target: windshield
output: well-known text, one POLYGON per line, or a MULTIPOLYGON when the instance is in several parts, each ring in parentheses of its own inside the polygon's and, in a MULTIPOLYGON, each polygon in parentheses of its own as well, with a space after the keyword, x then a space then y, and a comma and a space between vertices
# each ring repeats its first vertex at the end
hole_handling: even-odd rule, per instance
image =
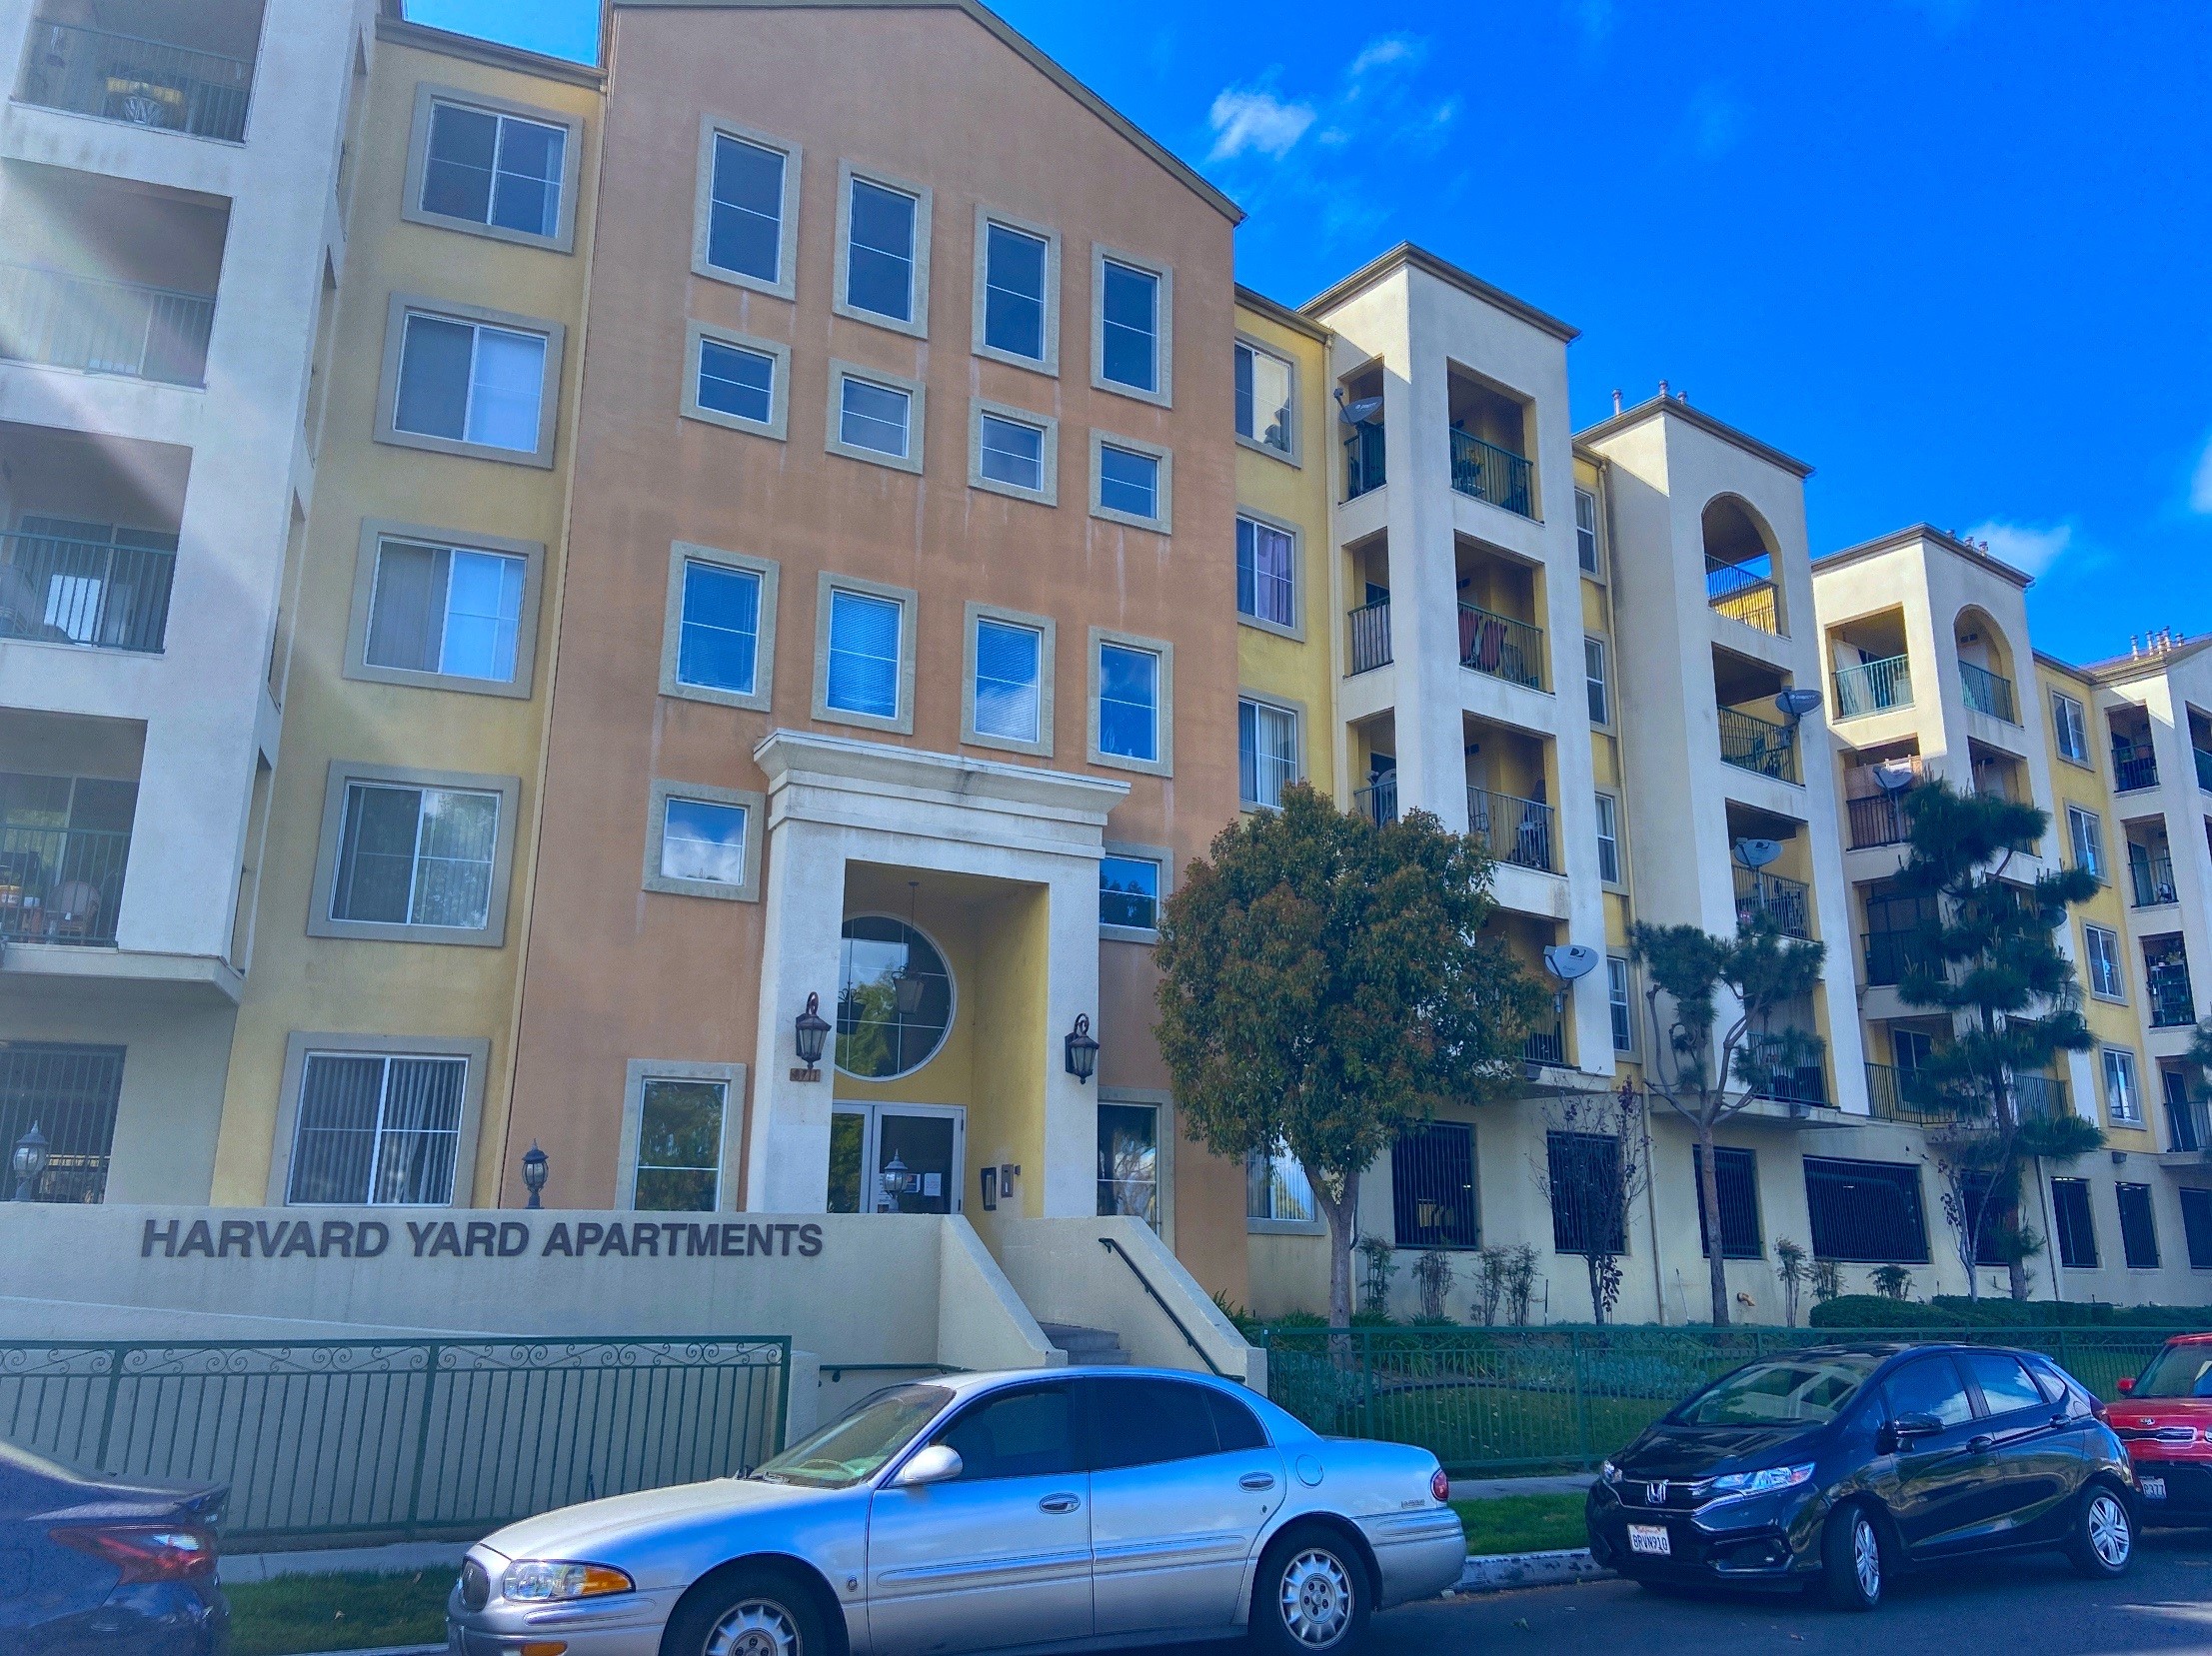
POLYGON ((2167 1346, 2152 1360, 2136 1383, 2130 1395, 2135 1398, 2212 1398, 2212 1344, 2178 1344, 2167 1346))
POLYGON ((1819 1425, 1833 1421, 1881 1359, 1869 1354, 1834 1354, 1815 1357, 1781 1358, 1755 1363, 1733 1373, 1679 1407, 1671 1418, 1677 1423, 1702 1426, 1819 1425))
POLYGON ((888 1388, 867 1397, 835 1421, 765 1463, 750 1475, 765 1482, 845 1489, 869 1477, 893 1457, 951 1400, 952 1392, 943 1386, 908 1384, 888 1388))

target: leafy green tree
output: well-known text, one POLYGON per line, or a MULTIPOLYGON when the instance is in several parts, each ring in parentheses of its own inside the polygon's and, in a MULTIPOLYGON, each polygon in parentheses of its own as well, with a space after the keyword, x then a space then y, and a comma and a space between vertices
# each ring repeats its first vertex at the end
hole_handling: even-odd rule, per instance
POLYGON ((1351 1250, 1360 1176, 1404 1130, 1429 1118, 1440 1104, 1477 1102, 1503 1094, 1523 1073, 1519 1046, 1545 998, 1499 940, 1482 929, 1492 910, 1490 857, 1477 840, 1445 831, 1433 817, 1416 811, 1385 827, 1343 812, 1308 787, 1286 789, 1280 811, 1254 813, 1224 828, 1161 907, 1156 1033, 1187 1131, 1216 1154, 1238 1158, 1287 1151, 1302 1167, 1329 1227, 1331 1324, 1348 1326, 1352 1307, 1351 1250))
POLYGON ((1812 1032, 1776 1021, 1786 1008, 1810 995, 1821 981, 1826 949, 1821 942, 1784 937, 1772 916, 1755 912, 1740 922, 1736 937, 1724 938, 1686 924, 1658 926, 1638 921, 1631 933, 1633 956, 1645 966, 1653 1058, 1646 1066, 1647 1087, 1690 1126, 1698 1146, 1696 1173, 1707 1238, 1711 1317, 1716 1326, 1730 1322, 1716 1172, 1716 1130, 1757 1099, 1785 1089, 1802 1069, 1817 1063, 1823 1042, 1812 1032))
POLYGON ((2051 869, 2024 880, 2013 873, 2014 862, 2037 853, 2051 821, 2041 809, 1934 781, 1906 795, 1910 854, 1893 882, 1898 895, 1912 898, 1921 917, 1901 958, 1900 998, 1911 1006, 1949 1015, 1952 1033, 1903 1081, 1906 1099, 1935 1118, 1929 1133, 1945 1188, 1943 1202, 1973 1298, 1979 1296, 1978 1263, 1987 1251, 2003 1257, 2016 1301, 2030 1297, 2026 1262, 2043 1243, 2022 1217, 2020 1169, 2031 1157, 2073 1158, 2104 1143, 2100 1129, 2082 1115, 2045 1107, 2048 1091, 2025 1096, 2019 1078, 2037 1076, 2062 1052, 2088 1050, 2094 1041, 2080 1010, 2080 984, 2055 935, 2072 907, 2093 897, 2099 882, 2085 869, 2051 869))

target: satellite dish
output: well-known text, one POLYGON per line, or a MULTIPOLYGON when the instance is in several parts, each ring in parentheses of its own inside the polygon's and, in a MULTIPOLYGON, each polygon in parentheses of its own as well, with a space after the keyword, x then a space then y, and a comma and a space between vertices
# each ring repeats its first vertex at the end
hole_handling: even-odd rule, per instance
POLYGON ((1820 707, 1822 702, 1821 692, 1808 688, 1794 688, 1783 691, 1775 697, 1775 704, 1780 712, 1794 724, 1820 707))
POLYGON ((1775 840, 1764 838, 1743 838, 1735 841, 1734 848, 1738 857, 1746 867, 1757 869, 1775 861, 1781 853, 1781 844, 1775 840))
POLYGON ((1910 765, 1897 761, 1881 762, 1872 768, 1873 780, 1887 794, 1898 794, 1912 787, 1918 778, 1910 765))
POLYGON ((1341 387, 1335 389, 1334 396, 1339 409, 1339 419, 1344 425, 1351 426, 1375 423, 1380 419, 1383 407, 1383 398, 1379 396, 1358 399, 1347 403, 1341 387))
POLYGON ((1553 976, 1564 982, 1570 982, 1585 976, 1595 968, 1600 958, 1597 950, 1585 944, 1547 945, 1543 951, 1544 964, 1553 976))

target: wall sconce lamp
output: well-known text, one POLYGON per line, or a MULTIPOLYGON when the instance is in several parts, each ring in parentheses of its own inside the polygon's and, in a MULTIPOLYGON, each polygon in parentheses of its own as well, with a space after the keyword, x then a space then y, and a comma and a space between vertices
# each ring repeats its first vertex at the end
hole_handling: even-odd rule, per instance
POLYGON ((1071 1031, 1065 1038, 1065 1066, 1068 1073, 1076 1077, 1080 1083, 1088 1083, 1095 1073, 1100 1043, 1090 1034, 1091 1022, 1088 1014, 1079 1014, 1071 1031))
POLYGON ((17 1201, 30 1201, 35 1199, 36 1188, 50 1160, 49 1142, 35 1121, 13 1149, 12 1166, 17 1182, 13 1197, 17 1201))
POLYGON ((795 1019, 795 1044, 800 1066, 791 1070, 790 1078, 795 1081, 818 1082, 822 1077, 820 1063, 831 1026, 820 1014, 818 993, 810 992, 805 1008, 795 1019))
POLYGON ((549 1177, 549 1158, 535 1139, 522 1159, 522 1177, 529 1193, 526 1206, 531 1209, 542 1209, 542 1192, 549 1177))

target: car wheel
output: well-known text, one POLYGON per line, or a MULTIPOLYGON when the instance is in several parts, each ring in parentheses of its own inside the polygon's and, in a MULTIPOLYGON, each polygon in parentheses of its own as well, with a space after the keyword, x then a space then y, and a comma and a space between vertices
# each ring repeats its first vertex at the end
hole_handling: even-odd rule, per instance
POLYGON ((2067 1551, 2078 1572, 2094 1579, 2111 1579, 2126 1573, 2133 1560, 2133 1527, 2126 1500, 2111 1487, 2102 1483, 2090 1485, 2078 1511, 2067 1551))
POLYGON ((1837 1510, 1828 1519, 1822 1538, 1822 1592, 1833 1608, 1857 1612, 1871 1611, 1879 1606, 1884 1588, 1884 1556, 1879 1532, 1870 1514, 1862 1506, 1850 1505, 1837 1510))
POLYGON ((828 1656, 829 1642, 818 1608, 802 1584, 780 1570, 740 1568, 687 1596, 671 1619, 662 1649, 666 1656, 828 1656))
POLYGON ((1295 1529, 1278 1538, 1264 1554, 1255 1580, 1249 1629, 1253 1643, 1262 1651, 1307 1655, 1348 1650, 1357 1644, 1371 1610, 1369 1586, 1363 1562, 1354 1549, 1333 1531, 1314 1526, 1295 1529))

